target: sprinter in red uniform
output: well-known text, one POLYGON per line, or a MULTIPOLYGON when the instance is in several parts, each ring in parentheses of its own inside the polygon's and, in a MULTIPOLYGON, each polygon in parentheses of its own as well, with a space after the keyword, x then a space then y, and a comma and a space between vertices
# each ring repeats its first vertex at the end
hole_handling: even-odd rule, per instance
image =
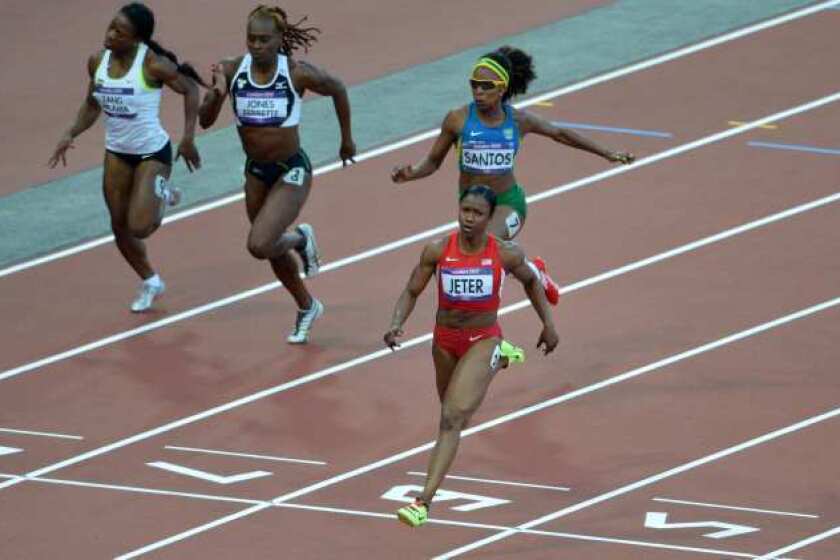
POLYGON ((459 231, 427 245, 395 307, 390 327, 384 336, 385 343, 393 349, 399 346, 397 339, 403 335, 402 327, 432 276, 437 274, 439 302, 434 333, 433 354, 438 394, 442 405, 438 438, 431 455, 424 490, 415 502, 397 510, 398 518, 409 526, 416 527, 426 522, 430 503, 455 456, 462 431, 481 403, 495 373, 509 363, 524 360, 523 351, 503 341, 497 315, 504 276, 509 272, 521 282, 543 325, 537 344, 546 355, 555 349, 558 339, 540 279, 528 264, 520 246, 498 239, 486 232, 496 206, 496 195, 488 186, 474 185, 465 189, 460 196, 459 231))

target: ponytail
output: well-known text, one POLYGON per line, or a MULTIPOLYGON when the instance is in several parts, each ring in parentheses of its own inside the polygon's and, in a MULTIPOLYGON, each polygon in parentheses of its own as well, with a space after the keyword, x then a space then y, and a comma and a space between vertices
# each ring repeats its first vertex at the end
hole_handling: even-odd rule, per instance
POLYGON ((178 72, 186 76, 206 88, 209 87, 191 64, 187 63, 179 63, 177 56, 171 51, 164 48, 152 38, 145 41, 149 48, 156 54, 170 59, 176 66, 178 72))
POLYGON ((120 9, 120 12, 128 18, 132 25, 138 38, 147 45, 156 55, 165 57, 172 61, 176 66, 178 72, 188 77, 206 88, 208 86, 194 68, 189 63, 179 63, 177 56, 171 51, 164 48, 152 38, 154 32, 155 22, 154 14, 148 7, 141 3, 137 2, 133 2, 120 9))
POLYGON ((503 46, 496 50, 481 57, 494 60, 504 68, 508 73, 510 78, 507 90, 503 96, 503 101, 508 101, 511 97, 526 93, 529 85, 536 77, 533 65, 533 60, 531 56, 520 49, 508 46, 503 46))

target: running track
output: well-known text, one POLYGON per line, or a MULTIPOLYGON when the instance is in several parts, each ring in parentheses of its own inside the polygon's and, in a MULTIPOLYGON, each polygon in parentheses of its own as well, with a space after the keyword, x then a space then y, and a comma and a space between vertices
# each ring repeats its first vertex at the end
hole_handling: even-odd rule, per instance
MULTIPOLYGON (((750 140, 835 147, 840 81, 823 66, 839 16, 826 11, 570 94, 534 109, 552 118, 671 133, 668 138, 589 133, 607 144, 630 147, 644 157, 634 168, 607 170, 599 160, 532 139, 521 157, 520 177, 531 193, 553 193, 532 205, 522 242, 530 253, 546 255, 568 292, 556 315, 563 346, 549 359, 531 353, 525 367, 501 374, 464 441, 452 475, 562 487, 562 491, 452 478, 444 489, 508 501, 466 512, 451 508, 480 503, 463 497, 434 507, 435 523, 420 531, 406 531, 389 517, 398 503, 381 498, 390 489, 419 484, 437 419, 426 333, 432 324, 432 289, 418 306, 405 338, 419 341, 394 355, 381 350, 380 333, 422 244, 418 242, 342 264, 339 260, 452 221, 452 161, 435 178, 396 189, 386 179, 391 165, 420 158, 429 142, 418 143, 319 177, 304 217, 317 227, 327 261, 341 264, 311 282, 328 308, 308 348, 288 348, 282 341, 294 307, 277 287, 179 320, 179 314, 268 283, 266 268, 245 258, 242 206, 234 204, 168 225, 152 241, 153 252, 172 287, 157 313, 139 318, 125 313, 126 287, 133 282, 109 245, 2 278, 4 316, 21 318, 9 327, 0 368, 0 428, 72 435, 74 439, 0 431, 4 555, 30 559, 75 551, 88 557, 352 557, 680 558, 737 557, 832 559, 839 556, 840 507, 835 492, 840 391, 836 378, 840 261, 837 156, 752 148, 750 140), (653 528, 648 516, 667 512, 667 524, 717 522, 759 530, 721 539, 708 538, 709 527, 653 528), (160 461, 223 476, 263 471, 272 473, 225 485, 147 465, 160 461), (322 462, 317 464, 203 453, 196 448, 322 462), (99 346, 62 359, 58 354, 91 343, 99 346), (768 126, 731 126, 773 116, 768 126), (131 329, 177 319, 131 337, 131 329)), ((502 319, 508 337, 530 345, 538 326, 529 309, 514 309, 502 319)), ((508 288, 506 305, 522 300, 520 288, 508 288)))

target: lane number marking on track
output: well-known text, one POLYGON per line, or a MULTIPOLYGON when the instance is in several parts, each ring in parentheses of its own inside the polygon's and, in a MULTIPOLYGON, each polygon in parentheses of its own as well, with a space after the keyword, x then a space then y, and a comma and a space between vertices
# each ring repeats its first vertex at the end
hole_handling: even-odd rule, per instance
POLYGON ((723 539, 759 531, 761 529, 748 526, 732 524, 715 521, 687 522, 688 523, 667 523, 668 513, 664 512, 647 512, 645 519, 645 527, 656 529, 677 529, 700 528, 711 528, 720 530, 703 534, 704 537, 715 539, 723 539))
MULTIPOLYGON (((470 503, 460 505, 449 508, 456 511, 470 511, 503 505, 511 502, 510 500, 479 495, 441 489, 439 489, 435 495, 434 500, 436 504, 447 501, 466 501, 470 503)), ((423 487, 418 485, 399 485, 391 488, 380 497, 383 499, 400 502, 408 502, 422 492, 423 487)))

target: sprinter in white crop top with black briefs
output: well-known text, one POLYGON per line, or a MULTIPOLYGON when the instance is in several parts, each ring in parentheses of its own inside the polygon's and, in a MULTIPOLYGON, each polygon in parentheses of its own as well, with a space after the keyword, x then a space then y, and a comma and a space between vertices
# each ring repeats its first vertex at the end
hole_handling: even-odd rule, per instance
POLYGON ((291 23, 282 9, 260 5, 247 16, 247 51, 245 55, 225 59, 213 66, 213 83, 200 108, 200 124, 206 128, 216 121, 225 98, 229 96, 242 146, 246 154, 244 186, 248 216, 251 224, 247 245, 253 258, 268 260, 275 275, 296 301, 299 310, 293 330, 286 340, 291 344, 308 343, 311 325, 324 311, 324 305, 311 295, 299 275, 299 267, 292 253, 296 252, 301 259, 305 277, 318 273, 320 259, 313 228, 308 224, 300 224, 291 231, 287 231, 297 218, 309 194, 312 181, 312 164, 300 145, 298 130, 301 117, 301 98, 306 90, 332 97, 341 131, 339 155, 344 164, 354 161, 355 145, 352 138, 349 100, 344 86, 339 79, 312 65, 291 57, 300 46, 306 49, 315 42, 317 29, 291 23))
POLYGON ((103 186, 115 241, 122 255, 143 281, 131 308, 133 312, 149 310, 154 299, 165 291, 165 284, 149 263, 144 242, 160 225, 166 205, 178 204, 181 192, 168 185, 172 164, 172 151, 169 136, 160 123, 159 112, 163 84, 185 97, 185 130, 175 158, 183 157, 190 172, 200 167, 200 158, 193 141, 199 101, 197 82, 202 83, 197 73, 188 65, 179 65, 174 54, 164 49, 151 38, 154 30, 154 15, 145 5, 135 2, 122 7, 107 28, 103 50, 91 56, 88 62, 90 81, 87 95, 74 122, 61 138, 48 163, 53 168, 60 162, 66 165, 66 151, 72 147, 73 139, 94 124, 100 113, 104 114, 106 135, 103 186))

